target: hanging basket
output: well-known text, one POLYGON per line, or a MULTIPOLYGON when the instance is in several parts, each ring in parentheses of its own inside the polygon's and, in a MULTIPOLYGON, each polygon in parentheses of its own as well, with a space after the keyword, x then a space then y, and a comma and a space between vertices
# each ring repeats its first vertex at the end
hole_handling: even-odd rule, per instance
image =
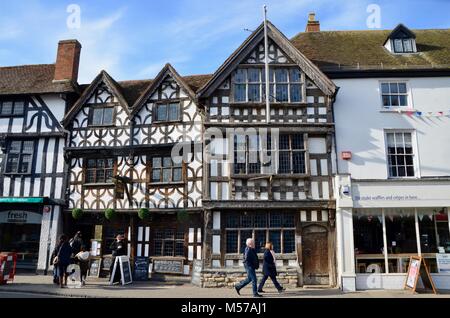
POLYGON ((106 219, 111 220, 116 216, 116 212, 115 210, 110 208, 111 209, 106 209, 105 212, 105 217, 106 219))
POLYGON ((82 219, 80 218, 82 217, 84 212, 83 211, 83 210, 79 208, 76 208, 72 210, 72 217, 76 220, 82 219))
POLYGON ((189 219, 189 215, 187 211, 186 210, 182 210, 177 213, 177 219, 179 223, 186 223, 189 219))
POLYGON ((149 209, 145 208, 141 208, 138 212, 138 215, 141 220, 145 220, 150 218, 150 213, 149 209))

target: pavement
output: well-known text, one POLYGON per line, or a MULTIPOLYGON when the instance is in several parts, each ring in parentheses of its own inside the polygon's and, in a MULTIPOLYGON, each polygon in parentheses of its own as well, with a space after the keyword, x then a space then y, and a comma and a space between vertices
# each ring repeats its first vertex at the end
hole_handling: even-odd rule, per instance
MULTIPOLYGON (((110 286, 107 279, 88 278, 86 285, 82 287, 77 284, 70 282, 68 288, 61 288, 53 284, 51 276, 28 274, 21 274, 16 276, 13 282, 9 282, 5 285, 0 285, 0 298, 4 298, 57 297, 92 298, 225 298, 230 299, 252 297, 251 288, 246 286, 241 292, 239 297, 233 288, 198 288, 185 280, 167 282, 161 281, 136 282, 125 286, 118 285, 110 286)), ((311 298, 425 298, 431 297, 436 298, 450 298, 450 291, 440 291, 440 295, 426 294, 413 294, 409 291, 397 290, 393 291, 381 290, 360 291, 352 293, 345 293, 335 288, 302 288, 288 289, 282 294, 278 294, 275 289, 267 288, 264 297, 277 298, 300 298, 304 297, 311 298)))

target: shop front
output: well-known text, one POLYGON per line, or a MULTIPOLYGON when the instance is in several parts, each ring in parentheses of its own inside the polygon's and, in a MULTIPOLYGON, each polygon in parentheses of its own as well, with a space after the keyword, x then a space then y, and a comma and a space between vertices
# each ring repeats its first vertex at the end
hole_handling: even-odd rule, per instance
POLYGON ((50 250, 53 248, 58 229, 59 217, 59 206, 51 204, 47 198, 8 198, 4 197, 0 199, 0 252, 12 252, 17 253, 17 269, 21 270, 40 271, 48 270, 47 262, 50 256, 50 250))
POLYGON ((369 182, 353 181, 347 199, 344 194, 340 194, 341 199, 338 206, 338 238, 339 270, 341 287, 345 290, 364 289, 403 289, 409 262, 411 256, 419 256, 423 257, 432 275, 438 289, 450 289, 450 274, 447 268, 447 260, 450 254, 450 228, 449 224, 450 188, 450 182, 441 180, 431 181, 409 181, 389 181, 369 182))
POLYGON ((231 209, 215 210, 211 212, 212 220, 211 239, 206 241, 211 243, 211 255, 206 256, 210 259, 203 273, 203 287, 231 287, 246 276, 243 264, 243 255, 248 237, 254 239, 261 264, 266 242, 272 242, 276 258, 277 271, 280 275, 279 281, 286 286, 294 288, 299 286, 312 285, 335 286, 335 257, 334 250, 335 242, 334 219, 334 211, 325 209, 301 209, 296 208, 270 209, 243 209, 231 209))
POLYGON ((137 211, 133 213, 127 212, 119 212, 110 220, 106 219, 103 212, 85 213, 79 220, 74 220, 70 213, 66 214, 65 230, 70 236, 81 230, 85 247, 89 249, 94 259, 101 259, 102 269, 100 276, 108 276, 110 267, 104 265, 110 262, 112 252, 111 245, 118 234, 123 234, 128 242, 128 255, 133 262, 136 257, 143 257, 148 258, 151 272, 155 274, 174 275, 190 275, 192 268, 193 259, 202 259, 202 219, 199 212, 150 212, 150 216, 143 220, 139 218, 137 211))

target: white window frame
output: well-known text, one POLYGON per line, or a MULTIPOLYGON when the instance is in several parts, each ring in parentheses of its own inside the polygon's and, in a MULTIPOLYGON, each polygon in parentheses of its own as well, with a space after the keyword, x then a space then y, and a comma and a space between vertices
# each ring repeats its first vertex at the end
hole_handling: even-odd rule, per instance
POLYGON ((409 80, 401 79, 387 79, 385 80, 379 80, 378 86, 379 98, 381 109, 383 111, 391 111, 404 110, 406 111, 415 109, 414 108, 414 106, 411 86, 409 80), (383 84, 389 84, 391 83, 402 83, 406 84, 407 98, 407 106, 384 106, 383 101, 382 83, 383 84))
POLYGON ((386 169, 386 173, 387 179, 395 179, 393 180, 402 179, 421 179, 420 167, 419 163, 420 163, 418 152, 417 134, 415 130, 407 129, 394 129, 388 128, 390 129, 384 129, 384 145, 385 153, 386 169), (411 140, 413 149, 413 153, 414 177, 403 176, 405 177, 395 177, 390 175, 389 167, 388 154, 388 149, 387 134, 390 133, 411 133, 411 140))

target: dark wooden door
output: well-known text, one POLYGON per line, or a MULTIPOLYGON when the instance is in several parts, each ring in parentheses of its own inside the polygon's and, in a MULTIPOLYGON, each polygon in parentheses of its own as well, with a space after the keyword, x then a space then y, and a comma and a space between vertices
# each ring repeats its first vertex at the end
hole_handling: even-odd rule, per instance
POLYGON ((328 232, 326 228, 313 225, 303 229, 303 267, 304 285, 329 285, 329 270, 328 247, 328 232))

